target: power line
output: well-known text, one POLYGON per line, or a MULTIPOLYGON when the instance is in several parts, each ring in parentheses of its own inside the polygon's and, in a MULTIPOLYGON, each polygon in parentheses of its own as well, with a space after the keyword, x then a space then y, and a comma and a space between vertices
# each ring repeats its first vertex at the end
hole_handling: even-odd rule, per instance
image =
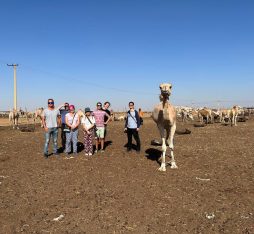
MULTIPOLYGON (((23 64, 22 68, 26 68, 29 70, 37 72, 44 74, 48 74, 48 75, 60 78, 62 80, 70 80, 70 79, 77 82, 82 83, 89 86, 98 88, 102 89, 111 90, 116 92, 133 94, 150 95, 159 95, 151 92, 137 91, 132 91, 125 89, 120 89, 115 87, 103 85, 97 83, 85 81, 82 79, 80 79, 56 73, 50 72, 36 68, 29 66, 27 66, 23 64)), ((0 60, 1 62, 5 62, 1 59, 0 60)), ((86 78, 86 79, 91 80, 93 79, 90 79, 86 78)))

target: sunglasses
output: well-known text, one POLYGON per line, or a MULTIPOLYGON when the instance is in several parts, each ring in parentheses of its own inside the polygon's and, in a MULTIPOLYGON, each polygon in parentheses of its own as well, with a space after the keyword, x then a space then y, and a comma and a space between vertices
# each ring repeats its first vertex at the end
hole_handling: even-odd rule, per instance
POLYGON ((54 102, 48 102, 48 104, 54 104, 54 102))
POLYGON ((102 105, 97 105, 97 107, 102 107, 102 105))

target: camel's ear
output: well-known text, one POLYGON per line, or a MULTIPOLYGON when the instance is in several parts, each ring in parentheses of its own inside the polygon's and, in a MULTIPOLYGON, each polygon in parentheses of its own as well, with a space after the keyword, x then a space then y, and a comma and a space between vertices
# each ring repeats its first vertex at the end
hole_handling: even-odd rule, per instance
POLYGON ((171 83, 170 86, 171 90, 173 86, 171 83))

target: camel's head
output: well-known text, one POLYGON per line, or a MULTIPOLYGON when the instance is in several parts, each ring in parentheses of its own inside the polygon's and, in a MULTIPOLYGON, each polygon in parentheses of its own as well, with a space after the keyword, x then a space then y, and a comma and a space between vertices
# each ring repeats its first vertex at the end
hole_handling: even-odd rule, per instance
POLYGON ((172 85, 169 83, 164 83, 162 84, 161 84, 159 88, 160 88, 161 92, 160 98, 166 100, 164 99, 169 99, 170 94, 171 96, 172 85))

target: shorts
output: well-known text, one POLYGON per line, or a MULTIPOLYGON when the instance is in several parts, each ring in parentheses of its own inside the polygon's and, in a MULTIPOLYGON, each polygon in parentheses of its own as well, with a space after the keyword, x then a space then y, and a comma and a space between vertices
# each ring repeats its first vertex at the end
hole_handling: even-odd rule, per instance
POLYGON ((98 139, 96 138, 104 139, 105 135, 105 127, 97 127, 97 132, 96 130, 95 138, 98 139))

